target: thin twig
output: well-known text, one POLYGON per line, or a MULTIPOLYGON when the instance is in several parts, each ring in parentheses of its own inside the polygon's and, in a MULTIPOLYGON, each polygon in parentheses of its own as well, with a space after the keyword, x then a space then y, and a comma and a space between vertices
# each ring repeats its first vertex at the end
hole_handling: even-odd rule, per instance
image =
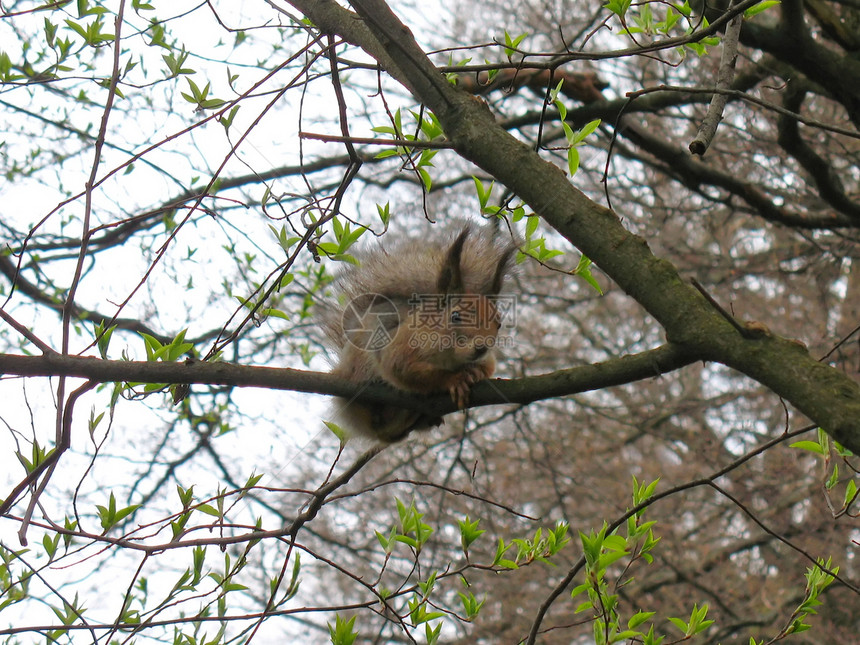
POLYGON ((7 323, 28 340, 37 347, 45 354, 56 354, 57 352, 45 343, 29 330, 18 322, 4 310, 0 308, 0 315, 7 323))
POLYGON ((18 533, 20 542, 23 546, 27 545, 26 532, 35 504, 50 478, 59 459, 70 445, 72 416, 75 403, 80 396, 97 386, 98 382, 88 381, 70 394, 63 409, 59 438, 54 450, 39 464, 10 492, 0 506, 0 517, 4 516, 15 504, 20 494, 28 488, 32 487, 42 474, 46 473, 45 478, 35 491, 24 517, 21 521, 21 527, 18 533))
POLYGON ((840 340, 823 356, 819 360, 820 363, 826 360, 837 350, 844 344, 849 341, 852 337, 860 331, 860 324, 851 331, 840 340))
POLYGON ((652 93, 665 91, 692 94, 712 94, 717 93, 736 98, 761 107, 781 115, 787 116, 805 125, 855 139, 860 139, 860 133, 854 130, 831 125, 787 109, 782 106, 759 98, 744 91, 733 89, 724 89, 692 86, 688 87, 664 84, 625 93, 625 98, 634 99, 652 93))
POLYGON ((753 337, 756 335, 735 319, 733 315, 723 308, 705 289, 695 278, 691 278, 691 283, 702 295, 708 302, 715 309, 745 338, 753 337))
POLYGON ((266 618, 270 616, 276 596, 282 582, 286 575, 287 567, 298 532, 305 524, 313 519, 326 502, 326 498, 335 490, 349 482, 355 474, 359 471, 387 446, 383 444, 379 444, 364 453, 345 471, 337 477, 319 487, 312 495, 304 511, 299 514, 285 531, 289 537, 289 548, 278 576, 276 585, 272 588, 269 599, 264 610, 249 633, 248 643, 253 638, 266 618))
POLYGON ((306 139, 320 140, 325 142, 354 143, 368 145, 393 146, 416 148, 443 149, 453 149, 453 145, 449 142, 425 141, 419 140, 375 138, 329 135, 317 133, 305 132, 300 132, 299 137, 306 139))
MULTIPOLYGON (((632 508, 607 526, 607 536, 633 516, 661 500, 681 492, 704 486, 711 487, 725 495, 724 490, 714 482, 758 455, 787 440, 817 428, 814 424, 789 432, 785 432, 763 444, 707 477, 685 483, 654 495, 632 508)), ((534 620, 529 634, 525 642, 529 645, 534 645, 542 622, 551 606, 568 587, 585 564, 585 557, 581 556, 565 576, 549 594, 539 608, 534 620)), ((803 556, 814 564, 818 565, 816 558, 770 529, 754 516, 753 521, 764 531, 803 556)), ((832 571, 825 571, 856 592, 860 592, 858 588, 832 571)), ((752 517, 751 513, 736 499, 726 494, 728 499, 739 506, 743 511, 752 517)))
MULTIPOLYGON (((733 81, 738 53, 738 42, 744 15, 740 13, 731 19, 727 26, 722 42, 722 53, 717 76, 715 90, 728 89, 733 81)), ((695 138, 689 145, 690 152, 701 157, 705 153, 712 141, 722 117, 724 109, 728 101, 728 95, 717 91, 712 97, 707 113, 699 128, 695 138)), ((731 1, 729 8, 736 3, 731 1)))

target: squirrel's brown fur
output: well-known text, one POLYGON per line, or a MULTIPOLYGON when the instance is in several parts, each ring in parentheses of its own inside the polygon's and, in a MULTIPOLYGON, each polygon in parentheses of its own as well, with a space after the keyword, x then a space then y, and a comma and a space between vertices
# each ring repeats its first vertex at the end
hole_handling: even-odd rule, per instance
MULTIPOLYGON (((476 232, 467 226, 452 240, 405 239, 387 248, 380 247, 359 257, 360 265, 344 271, 335 282, 339 305, 325 320, 326 332, 339 353, 333 373, 355 383, 383 382, 403 390, 426 394, 449 392, 459 408, 466 406, 471 385, 492 375, 495 368, 494 349, 501 320, 493 297, 500 293, 515 247, 499 243, 486 229, 476 232)), ((334 420, 348 432, 390 442, 399 440, 412 431, 440 424, 441 420, 396 407, 339 399, 334 420)))

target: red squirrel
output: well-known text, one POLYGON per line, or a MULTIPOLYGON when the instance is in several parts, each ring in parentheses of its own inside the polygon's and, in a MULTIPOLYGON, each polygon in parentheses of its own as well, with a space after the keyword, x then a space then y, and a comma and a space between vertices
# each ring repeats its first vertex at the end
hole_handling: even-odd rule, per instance
MULTIPOLYGON (((489 230, 475 231, 468 225, 453 239, 404 239, 388 247, 380 246, 358 257, 360 264, 343 271, 335 281, 339 304, 325 322, 327 333, 339 356, 332 373, 355 383, 383 382, 406 391, 425 394, 448 392, 459 409, 466 407, 471 386, 495 373, 495 348, 502 319, 496 301, 511 266, 514 244, 501 244, 489 230)), ((381 404, 367 404, 339 398, 333 420, 348 433, 394 443, 412 431, 441 424, 442 420, 413 411, 381 404)))

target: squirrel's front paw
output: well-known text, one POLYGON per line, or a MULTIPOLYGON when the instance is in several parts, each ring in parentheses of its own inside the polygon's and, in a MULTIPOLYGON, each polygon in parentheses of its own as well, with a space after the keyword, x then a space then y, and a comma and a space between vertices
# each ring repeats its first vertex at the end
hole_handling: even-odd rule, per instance
POLYGON ((488 376, 484 367, 478 364, 473 364, 465 367, 460 371, 453 375, 448 387, 449 392, 458 409, 462 409, 466 408, 469 400, 470 391, 472 385, 484 379, 488 376))

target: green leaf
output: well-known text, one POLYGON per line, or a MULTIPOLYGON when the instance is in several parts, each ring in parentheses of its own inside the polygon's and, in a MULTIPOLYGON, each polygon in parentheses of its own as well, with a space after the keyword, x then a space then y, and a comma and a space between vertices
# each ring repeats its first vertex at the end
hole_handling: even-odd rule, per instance
POLYGON ((679 618, 672 617, 668 617, 668 620, 680 630, 681 632, 687 634, 688 626, 686 622, 679 618))
POLYGON ((631 629, 635 629, 648 620, 656 614, 656 612, 647 612, 639 611, 628 620, 627 626, 631 629))
POLYGON ((610 0, 603 6, 621 18, 624 18, 633 0, 610 0))
POLYGON ((432 177, 426 169, 421 167, 417 167, 416 170, 422 182, 425 191, 430 192, 432 184, 432 177))
POLYGON ((221 517, 222 514, 216 509, 209 504, 204 503, 197 506, 196 508, 202 512, 208 515, 215 517, 221 517))
POLYGON ((509 559, 504 558, 504 556, 510 548, 514 546, 513 543, 505 545, 504 541, 500 536, 496 552, 493 562, 493 566, 498 566, 509 569, 515 569, 519 568, 516 562, 509 559))
POLYGON ((227 114, 222 114, 218 119, 221 124, 225 129, 226 132, 228 132, 238 111, 239 111, 240 107, 239 105, 234 105, 227 114))
POLYGON ((55 533, 53 539, 49 533, 45 533, 42 540, 42 544, 49 559, 49 561, 53 560, 58 548, 59 542, 61 536, 55 533))
POLYGON ((856 498, 858 489, 854 479, 850 479, 847 485, 844 497, 844 501, 843 505, 847 508, 856 498))
POLYGON ((780 0, 765 0, 758 3, 749 8, 744 11, 744 18, 748 19, 763 12, 772 7, 781 4, 780 0))
POLYGON ((482 601, 478 602, 475 596, 470 592, 466 593, 458 592, 464 612, 468 621, 472 621, 479 613, 485 602, 486 598, 482 601))
POLYGON ((591 270, 592 261, 584 255, 582 255, 576 268, 573 272, 584 280, 597 292, 602 295, 603 293, 591 270))
POLYGON ((834 463, 834 467, 832 472, 829 478, 825 483, 825 489, 830 490, 838 484, 839 477, 838 473, 839 471, 838 464, 834 463))
POLYGON ((575 175, 578 169, 580 161, 580 156, 577 148, 572 146, 567 149, 568 167, 569 173, 571 177, 575 175))
POLYGON ((486 531, 482 529, 478 529, 479 519, 471 523, 468 514, 463 521, 458 521, 461 539, 461 545, 465 553, 468 550, 469 546, 477 540, 486 531))
POLYGON ((594 606, 591 600, 585 601, 576 606, 574 610, 574 615, 592 609, 594 606))
POLYGON ((96 505, 97 512, 102 528, 106 532, 115 526, 126 517, 142 506, 140 505, 132 505, 119 509, 116 506, 116 501, 114 493, 112 491, 109 498, 108 506, 96 505))
POLYGON ((387 201, 384 206, 377 204, 376 206, 378 215, 384 227, 388 228, 387 227, 390 220, 390 206, 387 201))
POLYGON ((359 633, 353 630, 356 619, 356 615, 347 620, 342 619, 339 615, 335 615, 335 625, 327 624, 329 631, 332 645, 353 645, 359 633))
POLYGON ((328 421, 323 421, 324 425, 334 434, 341 444, 345 444, 348 438, 346 431, 338 425, 332 422, 328 421))
POLYGON ((117 326, 113 325, 106 329, 105 328, 105 321, 102 322, 95 325, 94 330, 94 335, 97 340, 97 345, 100 356, 105 360, 108 356, 108 349, 112 335, 117 326))
POLYGON ((485 187, 482 181, 478 177, 474 176, 472 177, 475 187, 482 213, 484 212, 488 205, 490 196, 491 196, 494 186, 494 181, 490 183, 488 187, 485 187))
POLYGON ((504 49, 506 57, 510 60, 517 53, 517 49, 521 43, 526 37, 528 33, 522 33, 515 38, 511 38, 510 34, 505 30, 504 35, 505 44, 504 49))
POLYGON ((430 574, 427 580, 423 581, 418 581, 418 585, 425 599, 431 595, 435 585, 437 573, 435 571, 430 574))
POLYGON ((824 455, 825 453, 823 447, 819 443, 812 441, 806 440, 791 443, 789 447, 805 450, 819 454, 824 455))

